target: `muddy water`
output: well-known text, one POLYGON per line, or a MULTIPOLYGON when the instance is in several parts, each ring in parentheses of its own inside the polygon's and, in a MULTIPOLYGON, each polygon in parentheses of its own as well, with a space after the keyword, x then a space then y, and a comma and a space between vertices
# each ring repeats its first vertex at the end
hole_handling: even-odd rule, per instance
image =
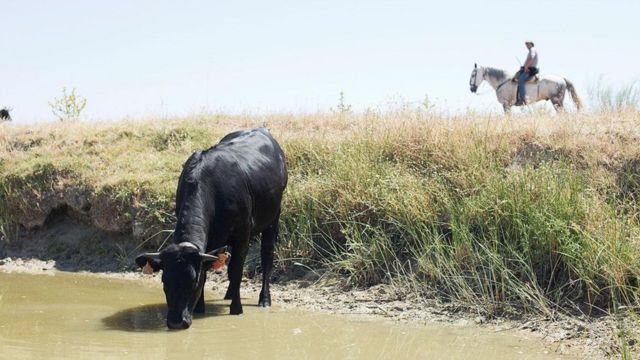
MULTIPOLYGON (((195 318, 191 329, 184 331, 167 331, 164 324, 165 308, 162 290, 158 283, 104 278, 96 276, 55 272, 51 275, 8 274, 0 272, 0 359, 39 358, 53 359, 60 358, 130 358, 143 359, 195 357, 218 359, 242 358, 291 359, 308 358, 335 359, 410 358, 467 359, 544 359, 561 358, 538 343, 506 333, 497 333, 475 328, 416 326, 379 320, 280 310, 276 305, 268 310, 249 305, 256 299, 245 299, 245 314, 241 316, 228 316, 228 301, 211 301, 207 303, 206 314, 195 318)), ((216 294, 207 294, 210 300, 216 294)))

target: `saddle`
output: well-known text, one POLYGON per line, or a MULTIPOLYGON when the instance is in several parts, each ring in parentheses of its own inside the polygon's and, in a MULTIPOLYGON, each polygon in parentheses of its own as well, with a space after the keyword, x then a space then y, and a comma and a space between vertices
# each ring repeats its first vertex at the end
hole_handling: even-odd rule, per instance
MULTIPOLYGON (((540 80, 538 70, 534 68, 531 68, 530 71, 530 76, 526 82, 527 83, 536 83, 540 80)), ((520 70, 516 72, 512 79, 511 80, 516 83, 518 82, 518 79, 524 68, 520 68, 520 70)))

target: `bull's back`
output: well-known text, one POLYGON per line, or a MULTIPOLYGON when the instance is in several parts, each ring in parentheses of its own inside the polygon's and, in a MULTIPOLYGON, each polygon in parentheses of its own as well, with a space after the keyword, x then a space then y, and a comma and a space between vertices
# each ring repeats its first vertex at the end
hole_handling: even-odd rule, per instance
POLYGON ((228 162, 235 162, 249 180, 255 185, 259 187, 262 185, 257 180, 264 176, 273 176, 272 182, 278 179, 285 182, 280 184, 283 189, 286 184, 286 167, 284 154, 278 143, 265 128, 258 128, 250 130, 233 132, 223 138, 214 149, 222 154, 223 152, 228 162))
POLYGON ((220 169, 213 169, 213 173, 217 174, 215 186, 220 189, 227 188, 229 201, 249 201, 247 210, 252 224, 260 231, 274 220, 278 215, 283 192, 287 183, 287 172, 284 154, 279 145, 264 127, 250 130, 234 132, 224 137, 212 150, 217 153, 216 161, 220 169))

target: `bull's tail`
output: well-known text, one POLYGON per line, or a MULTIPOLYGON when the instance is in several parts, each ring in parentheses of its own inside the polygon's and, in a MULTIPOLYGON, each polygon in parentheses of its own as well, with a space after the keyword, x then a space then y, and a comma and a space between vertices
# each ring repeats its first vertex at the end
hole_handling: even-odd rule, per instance
POLYGON ((568 79, 564 78, 565 81, 567 85, 567 89, 569 92, 573 101, 575 104, 578 111, 581 110, 582 106, 582 102, 578 95, 572 82, 571 83, 568 79))

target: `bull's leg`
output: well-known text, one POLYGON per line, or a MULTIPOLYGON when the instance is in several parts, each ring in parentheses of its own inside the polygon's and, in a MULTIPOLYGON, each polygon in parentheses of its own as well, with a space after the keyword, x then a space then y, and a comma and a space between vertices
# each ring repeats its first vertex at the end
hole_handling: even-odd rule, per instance
POLYGON ((224 300, 231 300, 232 298, 232 289, 231 282, 232 278, 230 268, 231 270, 231 264, 234 260, 235 254, 236 253, 232 254, 231 260, 229 261, 229 265, 227 269, 227 275, 229 282, 229 284, 226 292, 224 298, 224 300))
POLYGON ((249 234, 244 235, 233 239, 233 250, 234 252, 231 258, 228 271, 230 283, 227 292, 231 299, 230 314, 234 315, 238 315, 243 313, 240 297, 240 288, 243 272, 244 263, 248 249, 249 239, 249 234))
POLYGON ((198 280, 198 289, 200 289, 200 296, 198 296, 198 300, 196 300, 196 302, 193 308, 193 312, 197 314, 204 314, 204 285, 207 281, 207 270, 203 269, 200 272, 200 277, 198 280))
POLYGON ((204 290, 204 288, 196 304, 194 309, 194 313, 202 314, 205 313, 204 291, 204 290))
POLYGON ((224 299, 225 300, 231 300, 232 296, 231 289, 231 277, 230 272, 228 272, 229 284, 229 285, 225 294, 224 299))
POLYGON ((273 265, 274 248, 279 232, 279 215, 271 226, 269 226, 266 230, 262 232, 261 247, 261 261, 263 272, 262 288, 260 293, 258 306, 267 307, 271 306, 271 302, 269 286, 270 276, 272 271, 273 265))
POLYGON ((234 257, 233 253, 227 269, 227 274, 229 282, 229 284, 226 292, 224 298, 224 300, 231 300, 232 298, 232 291, 231 280, 232 278, 230 268, 231 270, 231 262, 233 262, 234 258, 234 257))

